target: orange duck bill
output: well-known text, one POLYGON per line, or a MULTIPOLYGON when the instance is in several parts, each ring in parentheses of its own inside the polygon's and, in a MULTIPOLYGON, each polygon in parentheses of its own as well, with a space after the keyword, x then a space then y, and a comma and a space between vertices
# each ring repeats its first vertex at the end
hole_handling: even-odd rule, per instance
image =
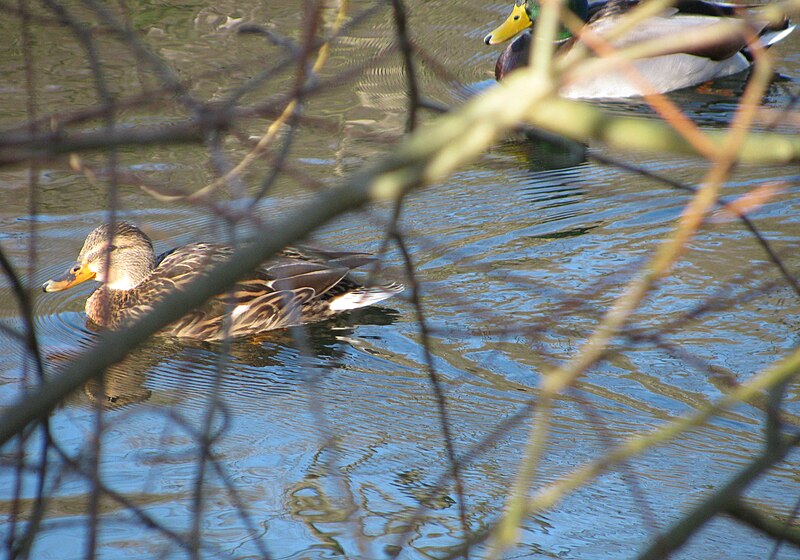
POLYGON ((42 288, 44 292, 56 292, 68 289, 85 281, 95 278, 96 273, 90 270, 86 264, 76 263, 64 274, 56 278, 49 280, 43 284, 42 288))

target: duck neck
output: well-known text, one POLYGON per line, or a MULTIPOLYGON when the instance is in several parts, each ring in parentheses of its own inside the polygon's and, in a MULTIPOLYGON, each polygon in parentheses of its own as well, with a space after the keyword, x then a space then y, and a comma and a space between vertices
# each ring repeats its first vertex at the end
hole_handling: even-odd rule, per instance
POLYGON ((155 266, 155 258, 151 251, 129 251, 124 256, 125 266, 112 266, 112 272, 106 280, 105 287, 111 290, 130 290, 138 286, 150 276, 155 266))

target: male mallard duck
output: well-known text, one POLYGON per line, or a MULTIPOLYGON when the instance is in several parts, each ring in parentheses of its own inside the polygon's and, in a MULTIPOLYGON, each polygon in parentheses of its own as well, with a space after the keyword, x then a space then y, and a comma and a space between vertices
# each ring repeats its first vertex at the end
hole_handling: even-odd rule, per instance
MULTIPOLYGON (((365 288, 348 275, 351 270, 375 260, 366 253, 334 252, 303 248, 286 248, 238 282, 230 291, 215 297, 166 328, 165 332, 174 336, 203 340, 219 340, 225 336, 225 316, 229 311, 229 335, 235 337, 327 319, 339 312, 377 303, 403 290, 403 286, 396 283, 365 288)), ((198 242, 179 247, 156 257, 150 239, 139 228, 127 223, 117 223, 111 237, 109 225, 99 226, 87 236, 76 263, 61 277, 46 282, 43 286, 45 292, 61 291, 92 278, 103 283, 86 301, 85 309, 89 318, 99 326, 113 329, 125 325, 151 310, 171 290, 182 286, 203 274, 204 270, 229 259, 234 251, 228 245, 198 242)))
MULTIPOLYGON (((693 86, 717 78, 731 75, 747 69, 752 64, 745 37, 738 36, 715 42, 703 40, 704 30, 728 17, 736 16, 742 7, 703 0, 677 0, 673 7, 656 17, 647 19, 621 39, 612 42, 613 47, 620 48, 644 41, 696 30, 699 41, 691 48, 658 56, 636 60, 631 63, 651 86, 655 92, 662 93, 693 86)), ((623 68, 568 84, 560 91, 563 96, 573 98, 619 98, 643 95, 643 89, 630 80, 623 68)), ((619 15, 637 5, 639 0, 604 0, 589 5, 586 0, 566 0, 567 7, 583 20, 591 30, 600 33, 613 27, 619 15)), ((484 38, 484 42, 489 45, 501 43, 532 27, 540 10, 537 0, 518 0, 506 21, 484 38)), ((497 61, 495 75, 498 80, 514 69, 527 64, 531 40, 530 32, 526 32, 505 49, 497 61)), ((794 28, 785 20, 778 23, 753 23, 753 31, 761 35, 762 44, 767 48, 790 34, 794 28)), ((576 40, 566 29, 561 29, 559 50, 569 49, 576 40)))

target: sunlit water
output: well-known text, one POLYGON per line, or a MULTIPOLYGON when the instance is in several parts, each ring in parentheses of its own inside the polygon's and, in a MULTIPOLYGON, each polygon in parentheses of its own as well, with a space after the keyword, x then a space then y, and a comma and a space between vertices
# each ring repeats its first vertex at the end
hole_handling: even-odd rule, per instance
MULTIPOLYGON (((202 533, 206 557, 255 557, 261 543, 274 558, 384 557, 400 544, 403 558, 428 558, 452 551, 462 537, 454 486, 437 484, 449 469, 434 395, 426 369, 415 312, 405 295, 296 333, 278 332, 224 346, 155 338, 107 373, 105 395, 91 382, 52 415, 53 438, 75 455, 90 445, 97 398, 105 402, 102 481, 175 532, 190 531, 198 450, 196 434, 203 427, 210 395, 218 391, 224 405, 212 420, 213 452, 220 470, 207 470, 202 533), (236 500, 244 504, 249 520, 242 519, 236 500)), ((667 186, 537 143, 509 139, 446 181, 409 197, 401 220, 422 288, 436 371, 444 388, 456 453, 465 455, 512 416, 535 405, 541 372, 574 354, 613 299, 670 230, 688 198, 667 186)), ((743 381, 798 343, 800 302, 738 222, 720 222, 700 233, 686 256, 637 313, 631 327, 652 332, 716 297, 722 307, 663 336, 680 353, 619 337, 609 358, 593 369, 555 406, 552 437, 537 483, 552 481, 605 451, 609 445, 715 400, 731 382, 743 381)), ((737 472, 762 446, 762 410, 741 406, 703 428, 651 452, 566 498, 550 511, 526 520, 516 557, 622 558, 641 548, 655 527, 662 529, 737 472)), ((294 141, 290 163, 303 175, 329 185, 389 150, 405 126, 404 76, 394 54, 366 68, 354 84, 314 99, 308 113, 328 120, 328 127, 304 127, 294 141)), ((285 8, 225 3, 210 10, 199 5, 138 7, 135 19, 159 53, 194 80, 196 96, 221 97, 260 67, 259 57, 279 52, 261 39, 222 32, 218 14, 270 22, 276 30, 296 37, 298 14, 285 8)), ((31 287, 69 267, 87 232, 104 219, 108 199, 104 182, 93 183, 59 163, 41 169, 36 221, 36 268, 27 267, 32 236, 26 169, 3 169, 0 244, 31 287)), ((423 68, 424 95, 447 104, 459 104, 471 89, 486 87, 496 54, 479 41, 508 6, 463 4, 453 13, 450 3, 409 3, 411 30, 422 48, 453 74, 442 81, 423 68)), ((528 437, 523 424, 515 423, 498 433, 463 472, 469 527, 478 531, 497 519, 528 437)), ((227 228, 199 207, 160 203, 127 181, 118 191, 122 216, 143 225, 161 251, 195 239, 226 240, 227 228)), ((731 198, 769 180, 781 183, 787 192, 757 211, 755 222, 796 272, 800 228, 797 168, 741 166, 725 188, 731 198)), ((52 472, 49 510, 34 548, 34 558, 80 558, 85 553, 87 482, 76 474, 52 472)), ((50 374, 95 338, 81 311, 91 286, 35 297, 35 325, 50 374)), ((114 502, 103 502, 98 551, 106 558, 182 557, 181 549, 114 502)), ((123 150, 120 169, 187 192, 214 179, 203 149, 166 147, 155 152, 123 150)), ((42 48, 40 63, 51 65, 41 110, 82 106, 91 89, 79 50, 55 41, 42 48)), ((761 558, 772 549, 769 539, 720 518, 703 529, 676 558, 761 558)), ((319 232, 313 242, 345 249, 377 251, 383 239, 388 209, 347 215, 319 232)), ((327 68, 330 76, 388 48, 394 35, 385 10, 343 38, 327 68)), ((729 121, 742 83, 725 79, 711 93, 681 92, 673 97, 703 126, 722 126, 729 121)), ((787 516, 798 498, 796 454, 748 491, 748 498, 787 516)), ((22 344, 5 333, 0 348, 0 407, 12 405, 34 373, 22 344)), ((791 79, 771 85, 766 104, 783 108, 798 91, 800 33, 781 46, 781 71, 791 79)), ((696 183, 707 167, 696 159, 626 155, 627 162, 680 181, 696 183)), ((283 176, 257 210, 267 220, 312 198, 283 176)), ((8 282, 3 281, 2 326, 23 328, 8 282)), ((3 126, 24 118, 24 104, 12 95, 0 101, 3 126)), ((0 514, 11 509, 13 470, 0 470, 0 514)), ((23 66, 18 58, 0 64, 8 83, 23 84, 23 66)), ((109 56, 108 73, 115 80, 134 79, 131 67, 109 56)), ((262 88, 267 95, 292 87, 285 73, 262 88)), ((787 411, 800 414, 800 395, 795 383, 787 393, 787 411)), ((648 114, 639 104, 628 102, 607 105, 616 112, 648 114)), ((401 275, 402 257, 392 250, 385 262, 390 274, 401 275)), ((244 200, 266 174, 258 167, 244 200)), ((23 498, 35 495, 32 477, 24 481, 23 498)), ((798 557, 795 550, 784 549, 780 558, 798 557)), ((146 122, 146 117, 128 114, 131 123, 146 122)), ((354 13, 370 6, 357 1, 354 13)))

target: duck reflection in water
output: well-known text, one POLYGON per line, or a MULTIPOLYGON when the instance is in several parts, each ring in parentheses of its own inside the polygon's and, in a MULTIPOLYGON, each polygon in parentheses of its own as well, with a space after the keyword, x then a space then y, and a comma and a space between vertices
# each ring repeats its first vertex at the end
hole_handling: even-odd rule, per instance
MULTIPOLYGON (((98 379, 89 380, 82 389, 90 403, 98 402, 107 410, 120 409, 148 401, 158 394, 169 394, 168 401, 208 394, 218 370, 220 352, 225 352, 227 360, 236 365, 225 370, 226 380, 236 380, 230 398, 235 399, 245 387, 247 394, 255 398, 290 392, 302 381, 304 368, 308 359, 332 368, 352 347, 372 353, 366 340, 354 336, 357 325, 391 325, 401 316, 397 310, 376 306, 341 315, 324 322, 268 332, 226 344, 165 337, 155 337, 129 354, 125 359, 107 368, 102 382, 98 379), (303 329, 302 336, 298 336, 294 329, 303 329)), ((76 358, 78 354, 61 352, 47 356, 50 362, 61 362, 76 358)), ((164 402, 164 396, 155 399, 164 402)), ((95 325, 92 330, 101 330, 95 325)))

